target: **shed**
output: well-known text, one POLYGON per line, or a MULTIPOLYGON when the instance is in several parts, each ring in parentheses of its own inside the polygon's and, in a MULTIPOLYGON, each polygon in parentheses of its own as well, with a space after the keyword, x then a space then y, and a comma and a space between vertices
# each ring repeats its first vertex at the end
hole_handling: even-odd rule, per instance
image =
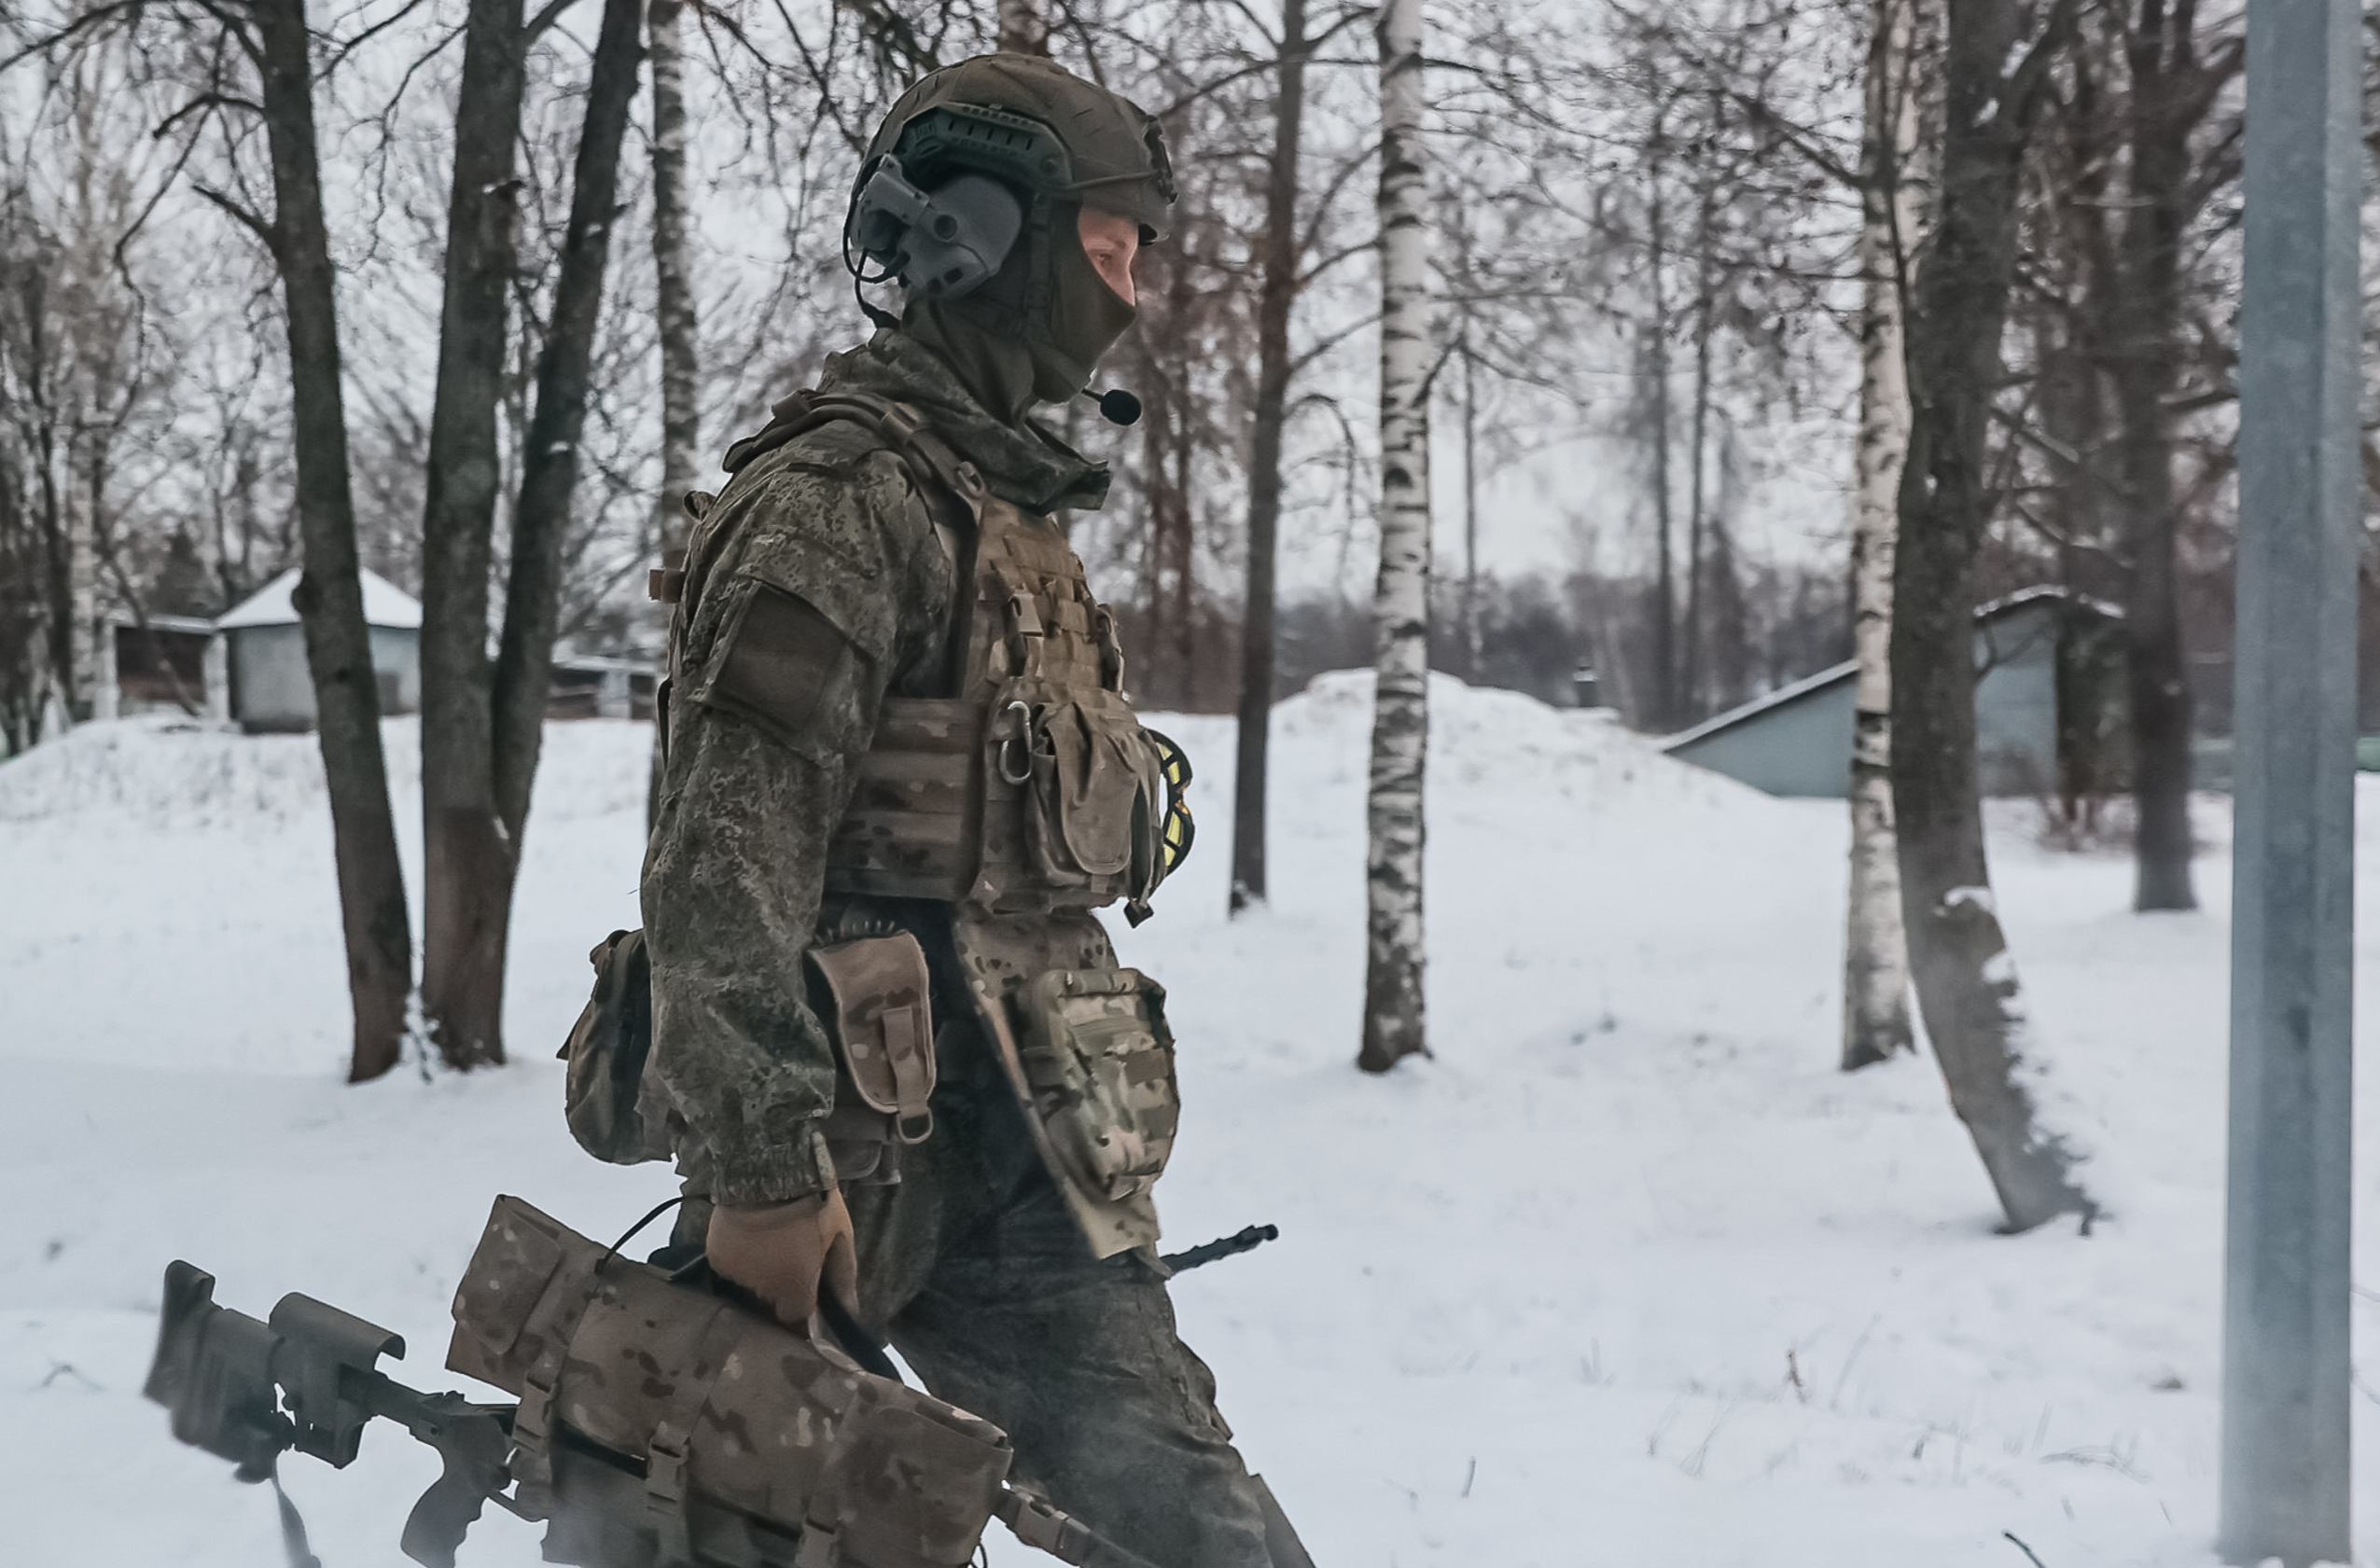
POLYGON ((564 650, 553 655, 546 715, 548 720, 576 720, 605 718, 653 720, 660 673, 652 661, 633 657, 589 655, 564 650))
MULTIPOLYGON (((2123 788, 2129 774, 2122 620, 2116 609, 2053 586, 2028 589, 1986 604, 1976 612, 1976 714, 1979 783, 1983 795, 2001 797, 2103 794, 2123 788)), ((1668 741, 1665 752, 1779 796, 1842 798, 1846 795, 1854 724, 1855 661, 1845 661, 1717 716, 1668 741)))
POLYGON ((97 662, 92 715, 103 720, 156 712, 188 713, 217 720, 227 717, 225 680, 221 648, 214 622, 200 617, 156 615, 140 617, 119 612, 102 618, 96 644, 97 662))
MULTIPOLYGON (((305 731, 315 726, 316 709, 299 619, 292 599, 301 573, 293 567, 215 622, 229 643, 230 713, 246 732, 305 731)), ((378 575, 363 569, 360 577, 380 705, 384 715, 416 712, 420 702, 419 632, 423 615, 419 603, 378 575)))

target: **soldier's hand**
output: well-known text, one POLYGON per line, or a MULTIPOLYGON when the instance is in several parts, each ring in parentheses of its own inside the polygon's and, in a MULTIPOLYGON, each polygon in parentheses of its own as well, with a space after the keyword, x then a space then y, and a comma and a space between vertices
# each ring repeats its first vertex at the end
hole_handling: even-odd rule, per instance
POLYGON ((778 1205, 715 1208, 706 1234, 706 1253, 713 1271, 755 1294, 786 1325, 808 1333, 823 1284, 849 1311, 857 1310, 856 1256, 851 1219, 839 1187, 778 1205))

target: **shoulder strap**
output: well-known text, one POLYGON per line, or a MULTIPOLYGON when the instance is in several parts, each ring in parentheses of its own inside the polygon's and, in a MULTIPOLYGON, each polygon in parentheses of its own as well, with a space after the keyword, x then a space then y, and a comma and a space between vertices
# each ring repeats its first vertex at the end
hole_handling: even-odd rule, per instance
POLYGON ((739 473, 756 458, 830 422, 847 421, 866 426, 904 462, 937 510, 939 521, 973 523, 986 492, 979 473, 932 431, 914 407, 870 394, 855 392, 823 393, 799 390, 772 407, 770 425, 731 446, 722 465, 731 473, 739 473))
MULTIPOLYGON (((770 424, 730 446, 721 466, 732 476, 738 475, 757 458, 831 422, 846 421, 862 424, 902 460, 933 511, 938 537, 955 565, 961 562, 960 534, 976 527, 987 492, 979 472, 932 432, 913 406, 865 393, 819 393, 802 389, 773 404, 770 424)), ((674 604, 685 595, 688 584, 701 576, 697 562, 687 560, 669 563, 648 574, 648 597, 674 604)), ((702 523, 719 497, 694 492, 685 498, 685 507, 693 522, 702 523)))

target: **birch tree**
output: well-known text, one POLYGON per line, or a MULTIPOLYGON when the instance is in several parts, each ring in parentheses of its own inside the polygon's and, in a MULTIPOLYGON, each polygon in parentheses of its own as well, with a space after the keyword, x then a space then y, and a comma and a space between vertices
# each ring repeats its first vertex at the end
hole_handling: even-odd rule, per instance
POLYGON ((1377 23, 1382 128, 1377 201, 1381 288, 1381 450, 1380 561, 1375 590, 1376 693, 1371 754, 1368 821, 1368 960, 1360 1068, 1384 1073, 1407 1055, 1427 1053, 1424 980, 1424 789, 1427 740, 1428 599, 1431 564, 1428 420, 1433 348, 1430 317, 1427 183, 1424 160, 1424 33, 1421 0, 1385 0, 1377 23))
POLYGON ((1890 771, 1890 646, 1897 496, 1907 454, 1911 417, 1902 338, 1903 258, 1916 230, 1915 192, 1901 173, 1916 139, 1915 104, 1911 89, 1911 0, 1873 0, 1866 74, 1858 243, 1860 394, 1852 501, 1852 582, 1856 659, 1855 728, 1850 766, 1851 846, 1844 985, 1843 1068, 1856 1070, 1913 1048, 1890 771))
MULTIPOLYGON (((655 534, 661 542, 664 572, 683 571, 687 542, 685 497, 695 489, 700 476, 699 322, 693 288, 687 176, 687 120, 684 92, 683 0, 652 0, 647 21, 653 121, 651 159, 656 299, 661 376, 661 488, 655 504, 655 534)), ((662 759, 662 726, 656 722, 647 813, 648 823, 657 806, 662 759)))

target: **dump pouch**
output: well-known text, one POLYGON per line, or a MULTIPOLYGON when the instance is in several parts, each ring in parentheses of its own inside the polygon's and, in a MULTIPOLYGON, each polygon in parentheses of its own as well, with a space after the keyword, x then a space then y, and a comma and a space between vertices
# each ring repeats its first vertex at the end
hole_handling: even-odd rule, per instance
POLYGON ((649 960, 643 931, 615 931, 589 953, 596 977, 590 999, 557 1055, 567 1062, 564 1117, 575 1139, 585 1151, 609 1163, 631 1164, 672 1158, 667 1095, 645 1084, 651 1069, 652 1023, 649 960))
POLYGON ((930 1106, 937 1069, 928 969, 925 954, 915 937, 906 931, 888 936, 865 937, 811 949, 806 959, 814 979, 812 1001, 835 1045, 839 1068, 835 1105, 824 1129, 839 1181, 898 1180, 898 1159, 886 1158, 901 1145, 921 1143, 934 1128, 930 1106))
POLYGON ((1163 1019, 1163 988, 1134 969, 1051 971, 1026 982, 1015 1004, 1023 1028, 1018 1045, 1035 1112, 1069 1179, 1104 1202, 1116 1203, 1144 1196, 1153 1187, 1170 1155, 1180 1115, 1173 1041, 1163 1019))

